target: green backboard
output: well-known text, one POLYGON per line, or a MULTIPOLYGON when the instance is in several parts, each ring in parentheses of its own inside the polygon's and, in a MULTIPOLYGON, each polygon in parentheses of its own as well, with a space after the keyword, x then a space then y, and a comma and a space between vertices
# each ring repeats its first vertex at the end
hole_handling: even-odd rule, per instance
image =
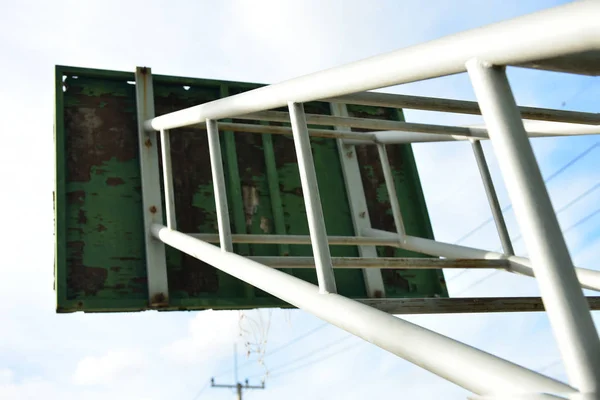
MULTIPOLYGON (((148 309, 141 188, 138 148, 134 73, 56 66, 56 191, 55 196, 56 240, 55 284, 58 312, 116 312, 148 309)), ((308 227, 293 141, 289 136, 235 132, 221 132, 221 143, 233 233, 307 235, 308 227)), ((227 309, 288 306, 282 301, 178 251, 167 248, 169 305, 160 310, 227 309)), ((188 127, 171 131, 171 151, 178 230, 185 233, 217 233, 217 223, 206 132, 198 127, 188 127)), ((353 236, 354 232, 335 139, 311 138, 327 234, 353 236)), ((153 75, 156 116, 260 87, 256 84, 153 75)), ((416 236, 433 238, 430 224, 411 147, 407 145, 392 145, 388 150, 407 233, 416 236)), ((356 146, 372 227, 393 232, 394 224, 376 146, 356 146)), ((441 270, 411 270, 387 269, 382 272, 387 297, 447 297, 447 292, 441 270)), ((312 256, 309 245, 236 244, 235 253, 251 256, 312 256)), ((351 298, 366 298, 366 291, 362 271, 355 269, 335 269, 339 293, 351 298)), ((348 105, 350 116, 395 120, 402 120, 402 113, 395 109, 348 105)), ((358 257, 358 250, 352 246, 330 246, 333 257, 358 257)), ((419 255, 403 250, 381 246, 377 254, 387 257, 410 257, 419 255)), ((324 102, 305 103, 306 113, 329 114, 329 104, 324 102)), ((287 269, 287 273, 316 284, 315 270, 287 269)))

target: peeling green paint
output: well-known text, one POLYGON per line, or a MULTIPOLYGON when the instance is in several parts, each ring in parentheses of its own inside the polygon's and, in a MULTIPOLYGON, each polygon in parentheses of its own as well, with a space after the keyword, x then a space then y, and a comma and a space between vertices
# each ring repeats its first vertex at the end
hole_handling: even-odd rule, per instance
MULTIPOLYGON (((56 286, 58 311, 129 311, 147 308, 147 295, 135 101, 135 86, 126 82, 134 79, 132 73, 61 67, 56 68, 56 141, 57 163, 56 212, 56 286), (68 90, 62 92, 62 75, 68 90)), ((267 137, 243 132, 224 132, 222 142, 233 232, 308 234, 308 226, 292 137, 276 135, 267 137)), ((164 310, 216 308, 238 308, 286 306, 283 302, 199 261, 167 247, 167 268, 171 303, 164 310)), ((189 127, 173 130, 171 141, 178 229, 184 232, 217 233, 217 223, 205 130, 189 127)), ((311 142, 328 235, 354 235, 335 139, 314 138, 311 142)), ((155 108, 158 115, 219 98, 226 86, 232 95, 260 85, 154 75, 155 108)), ((433 237, 410 146, 388 146, 400 203, 408 232, 417 236, 433 237)), ((367 147, 357 149, 373 227, 392 230, 389 202, 377 158, 367 147)), ((441 272, 388 270, 384 273, 387 296, 412 297, 447 296, 441 272)), ((366 296, 361 270, 337 270, 335 276, 342 295, 357 298, 366 296)), ((377 107, 350 106, 353 116, 399 119, 403 117, 396 110, 377 107)), ((236 252, 252 255, 279 255, 284 247, 254 244, 236 246, 236 252)), ((290 245, 285 247, 291 256, 312 256, 311 247, 306 245, 290 245)), ((331 246, 332 256, 358 256, 357 248, 350 246, 331 246)), ((330 108, 326 102, 305 104, 307 113, 326 114, 330 108)), ((316 283, 314 270, 297 269, 288 271, 301 279, 316 283)), ((377 248, 380 255, 406 256, 414 253, 386 248, 377 248)))

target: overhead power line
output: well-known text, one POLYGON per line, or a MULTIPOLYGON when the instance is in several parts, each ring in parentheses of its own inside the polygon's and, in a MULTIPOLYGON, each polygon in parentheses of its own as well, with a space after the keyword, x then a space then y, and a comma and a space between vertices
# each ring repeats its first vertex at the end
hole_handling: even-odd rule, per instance
MULTIPOLYGON (((547 183, 561 174, 580 160, 600 145, 600 141, 595 143, 576 156, 545 179, 546 184, 547 183)), ((486 220, 454 242, 454 244, 459 244, 494 220, 492 216, 486 220)), ((581 195, 581 197, 573 200, 568 204, 564 206, 562 210, 557 210, 556 214, 560 213, 571 206, 582 198, 586 196, 599 187, 600 183, 581 195)), ((471 271, 466 269, 446 280, 448 283, 471 271)), ((512 208, 512 204, 509 204, 502 209, 502 214, 512 208)), ((513 242, 519 239, 512 239, 513 242)))
MULTIPOLYGON (((588 214, 567 228, 563 231, 563 235, 565 235, 569 232, 582 224, 586 222, 598 214, 600 214, 600 207, 588 214)), ((477 286, 483 282, 496 275, 504 270, 497 270, 489 274, 476 281, 462 290, 455 295, 460 295, 473 288, 477 286)))
MULTIPOLYGON (((590 153, 600 145, 600 142, 596 142, 590 146, 576 156, 556 171, 543 180, 546 183, 548 183, 560 175, 590 153)), ((486 220, 473 229, 462 236, 453 243, 455 244, 459 244, 468 238, 493 221, 493 217, 491 217, 486 220)), ((510 204, 501 209, 503 213, 511 209, 512 209, 512 204, 510 204)))
POLYGON ((310 361, 306 363, 281 371, 270 376, 271 380, 291 373, 301 369, 305 368, 333 357, 353 348, 355 348, 362 343, 352 343, 335 352, 331 353, 310 361))
MULTIPOLYGON (((309 353, 303 355, 297 358, 275 367, 269 370, 267 374, 270 376, 272 371, 273 372, 278 370, 289 366, 290 365, 311 357, 313 355, 322 351, 329 349, 350 339, 355 337, 352 335, 346 335, 340 339, 336 339, 336 340, 328 343, 318 348, 314 349, 309 353)), ((250 378, 259 376, 263 375, 262 373, 260 374, 251 375, 250 378)))

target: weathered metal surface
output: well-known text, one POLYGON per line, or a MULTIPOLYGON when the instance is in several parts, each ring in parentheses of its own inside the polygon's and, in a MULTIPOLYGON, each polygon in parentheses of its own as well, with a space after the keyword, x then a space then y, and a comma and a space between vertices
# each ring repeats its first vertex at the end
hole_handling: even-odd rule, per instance
MULTIPOLYGON (((546 310, 540 297, 495 297, 493 298, 425 298, 403 299, 366 299, 360 300, 360 302, 385 312, 398 315, 417 314, 473 313, 506 312, 541 312, 546 310)), ((591 310, 600 310, 600 297, 588 297, 586 298, 591 310)))
MULTIPOLYGON (((136 115, 133 73, 56 67, 56 141, 57 165, 56 210, 56 286, 58 311, 128 311, 148 308, 136 115)), ((222 132, 222 147, 233 233, 307 235, 308 229, 292 137, 279 135, 266 138, 251 132, 222 132)), ((216 233, 217 225, 206 132, 196 126, 171 131, 171 152, 178 230, 188 233, 216 233)), ((168 309, 236 308, 286 306, 282 302, 195 259, 167 248, 167 265, 170 297, 168 309)), ((353 232, 335 140, 313 137, 311 141, 328 235, 350 236, 353 232)), ((159 115, 257 87, 253 84, 170 77, 154 75, 155 110, 159 115)), ((408 234, 433 237, 410 146, 387 146, 408 234)), ((359 156, 373 227, 392 231, 393 221, 377 156, 368 146, 360 146, 359 156)), ((441 270, 387 270, 385 280, 388 297, 420 297, 447 296, 441 270)), ((312 256, 310 245, 237 244, 234 251, 251 256, 312 256)), ((366 297, 361 271, 336 269, 335 274, 340 293, 353 298, 366 297)), ((350 105, 352 116, 374 115, 384 119, 400 120, 397 110, 350 105)), ((333 257, 357 257, 355 246, 331 246, 333 257)), ((305 105, 308 114, 329 114, 328 103, 310 103, 305 105)), ((315 271, 304 269, 289 269, 296 276, 316 284, 315 271)), ((379 247, 379 255, 392 257, 414 255, 400 250, 379 247)), ((270 125, 288 125, 274 122, 270 125)))

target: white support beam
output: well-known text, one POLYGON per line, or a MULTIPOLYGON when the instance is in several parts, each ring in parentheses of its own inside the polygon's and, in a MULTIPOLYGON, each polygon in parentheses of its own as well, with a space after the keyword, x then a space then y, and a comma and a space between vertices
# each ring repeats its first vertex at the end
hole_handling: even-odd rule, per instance
MULTIPOLYGON (((438 98, 376 92, 361 92, 333 98, 324 99, 323 101, 338 103, 372 106, 391 108, 402 108, 463 114, 480 115, 481 113, 477 102, 443 98, 438 98)), ((600 124, 600 114, 596 113, 519 106, 519 110, 522 118, 540 121, 564 122, 574 124, 600 124)))
MULTIPOLYGON (((485 259, 508 259, 511 265, 506 271, 532 277, 535 276, 530 260, 526 258, 517 256, 508 256, 501 253, 452 244, 440 242, 434 240, 407 235, 404 242, 399 242, 397 233, 384 231, 375 229, 366 229, 361 232, 361 235, 382 239, 396 240, 396 247, 424 254, 448 258, 485 259)), ((576 273, 580 284, 582 288, 598 291, 600 291, 600 271, 582 268, 575 268, 576 273)))
POLYGON ((216 121, 212 120, 207 120, 207 129, 209 149, 212 176, 216 209, 218 227, 221 249, 227 252, 233 252, 233 247, 231 237, 231 231, 229 213, 227 201, 226 188, 218 129, 218 125, 216 121))
POLYGON ((527 135, 507 78, 504 67, 493 66, 489 62, 473 59, 467 62, 467 69, 486 124, 488 128, 492 143, 535 271, 540 290, 565 366, 570 383, 586 394, 600 396, 600 340, 576 274, 575 269, 531 145, 527 135))
POLYGON ((334 275, 321 202, 313 157, 303 104, 290 102, 288 104, 299 171, 306 212, 311 240, 311 244, 316 265, 316 272, 321 294, 337 293, 336 283, 334 275))
POLYGON ((154 225, 151 230, 153 235, 165 243, 220 270, 281 299, 311 314, 452 382, 476 394, 540 392, 544 393, 565 394, 575 393, 574 389, 565 384, 409 322, 337 294, 322 295, 317 286, 275 269, 263 265, 233 253, 223 252, 217 247, 161 225, 154 225))
POLYGON ((140 161, 142 200, 145 241, 145 250, 147 277, 149 303, 152 308, 167 305, 169 296, 165 252, 165 247, 163 243, 155 239, 150 233, 150 225, 163 222, 163 211, 160 186, 160 175, 158 145, 156 132, 144 130, 143 122, 154 115, 154 102, 152 74, 150 68, 138 67, 135 72, 136 86, 136 97, 138 128, 138 141, 140 161))
MULTIPOLYGON (((355 234, 359 234, 363 229, 371 227, 370 218, 356 152, 355 146, 351 145, 345 145, 341 139, 337 139, 338 154, 342 169, 350 212, 355 234)), ((385 297, 385 287, 380 269, 363 269, 363 276, 368 297, 373 298, 378 298, 385 297)), ((375 246, 362 245, 358 247, 359 256, 367 258, 377 258, 377 251, 375 246)), ((331 103, 330 109, 333 116, 344 117, 348 117, 347 107, 343 104, 337 103, 331 103)), ((339 132, 343 128, 336 125, 335 130, 339 132)))
POLYGON ((600 1, 579 1, 506 21, 467 31, 366 59, 257 89, 171 113, 148 120, 145 125, 146 129, 153 130, 169 129, 201 123, 209 119, 232 118, 241 115, 286 106, 289 101, 302 103, 465 72, 465 63, 472 58, 484 59, 495 65, 526 65, 538 68, 557 69, 558 64, 563 65, 560 69, 566 72, 598 73, 600 69, 588 71, 594 67, 588 62, 583 68, 579 68, 581 63, 594 58, 585 56, 586 52, 592 53, 600 51, 600 25, 597 20, 600 10, 600 1), (576 62, 553 63, 559 57, 564 60, 571 56, 576 62))
POLYGON ((170 138, 169 131, 161 130, 160 133, 162 164, 164 187, 165 206, 167 226, 171 229, 176 229, 176 215, 173 180, 171 156, 170 138))

